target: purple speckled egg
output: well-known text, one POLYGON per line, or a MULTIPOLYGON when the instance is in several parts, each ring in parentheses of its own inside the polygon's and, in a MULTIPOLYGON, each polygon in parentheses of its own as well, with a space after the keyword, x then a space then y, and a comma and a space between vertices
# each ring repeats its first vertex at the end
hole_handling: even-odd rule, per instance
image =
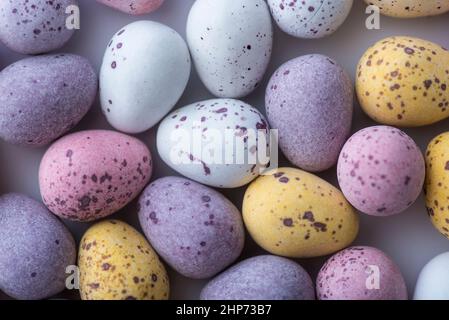
POLYGON ((415 202, 421 192, 425 176, 425 165, 422 153, 414 141, 406 134, 397 128, 386 126, 375 126, 363 129, 353 135, 347 142, 343 148, 338 163, 337 170, 338 180, 343 193, 350 203, 363 213, 376 216, 387 216, 397 214, 405 210, 415 202))
POLYGON ((298 264, 285 258, 271 255, 265 255, 248 259, 243 261, 224 272, 209 282, 201 293, 201 300, 314 300, 315 296, 314 285, 308 273, 298 264))
POLYGON ((186 277, 197 279, 207 278, 213 276, 228 266, 237 259, 243 249, 244 241, 244 230, 241 215, 238 209, 228 200, 223 195, 212 189, 187 179, 178 177, 165 177, 152 183, 146 188, 139 201, 139 219, 143 230, 152 246, 169 265, 186 277))
POLYGON ((331 257, 325 264, 320 271, 317 280, 317 295, 320 300, 407 300, 407 290, 405 282, 399 269, 393 261, 381 251, 375 248, 369 247, 351 247, 340 252, 331 257))
POLYGON ((123 12, 134 15, 141 15, 146 14, 152 12, 156 10, 163 4, 164 0, 97 0, 98 2, 123 12))
POLYGON ((113 131, 99 130, 89 130, 80 132, 65 136, 51 145, 44 155, 40 165, 39 174, 40 191, 45 205, 55 214, 66 219, 85 222, 99 219, 114 213, 122 208, 135 198, 150 180, 152 169, 152 159, 149 150, 145 144, 133 137, 113 131))
POLYGON ((71 6, 78 6, 78 0, 60 0, 56 1, 40 0, 2 0, 0 3, 0 41, 12 50, 24 54, 37 54, 49 52, 60 48, 71 38, 74 33, 74 28, 66 23, 70 13, 74 13, 71 6))
POLYGON ((266 107, 268 119, 272 129, 279 129, 279 140, 280 148, 288 159, 295 165, 305 170, 313 172, 323 171, 335 165, 342 147, 350 132, 353 112, 353 88, 351 80, 343 68, 334 61, 324 55, 314 54, 296 58, 282 65, 273 75, 268 85, 266 93, 266 107))
POLYGON ((61 221, 47 210, 44 205, 24 195, 18 194, 7 194, 0 197, 0 288, 3 292, 16 299, 44 299, 65 290, 66 267, 76 264, 76 251, 75 242, 71 234, 61 221))
POLYGON ((95 99, 97 91, 97 75, 88 60, 78 55, 66 54, 33 57, 18 61, 0 72, 0 137, 9 143, 32 147, 45 145, 72 129, 88 112, 95 99))

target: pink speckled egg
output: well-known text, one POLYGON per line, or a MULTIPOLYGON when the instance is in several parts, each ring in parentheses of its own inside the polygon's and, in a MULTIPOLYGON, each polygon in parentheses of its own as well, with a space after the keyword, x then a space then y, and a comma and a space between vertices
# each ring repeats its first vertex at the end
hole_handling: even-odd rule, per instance
POLYGON ((123 12, 134 15, 141 15, 146 14, 152 12, 156 10, 163 4, 164 0, 97 0, 98 2, 123 12))
POLYGON ((402 212, 415 202, 421 191, 425 176, 425 165, 422 153, 416 144, 407 134, 396 128, 387 126, 376 126, 363 129, 352 136, 344 146, 339 158, 337 169, 338 180, 342 191, 350 203, 360 211, 367 214, 377 216, 389 216, 402 212))
POLYGON ((149 181, 152 173, 152 163, 150 151, 142 142, 135 138, 113 131, 94 130, 75 133, 64 137, 54 143, 43 156, 39 171, 39 180, 41 195, 46 206, 55 214, 66 219, 78 221, 93 221, 107 216, 121 209, 137 196, 149 181))
POLYGON ((403 277, 397 265, 383 252, 375 248, 362 246, 348 248, 334 255, 327 261, 318 274, 317 283, 317 295, 319 300, 407 300, 407 288, 403 277))

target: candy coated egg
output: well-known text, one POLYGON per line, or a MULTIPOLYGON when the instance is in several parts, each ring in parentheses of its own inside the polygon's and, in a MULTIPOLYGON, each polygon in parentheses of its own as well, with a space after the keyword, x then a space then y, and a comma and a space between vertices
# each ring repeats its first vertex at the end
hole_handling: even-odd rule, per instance
POLYGON ((407 290, 405 282, 400 270, 396 264, 384 253, 376 248, 359 246, 346 249, 336 254, 329 259, 321 269, 318 275, 317 282, 317 295, 319 300, 407 300, 407 290))
POLYGON ((46 206, 54 213, 63 218, 78 221, 93 221, 107 216, 121 209, 136 197, 146 185, 150 179, 152 171, 152 162, 150 152, 146 145, 137 139, 114 131, 98 130, 89 130, 75 133, 64 137, 57 141, 46 151, 41 162, 39 172, 39 180, 41 195, 46 206))
POLYGON ((373 5, 379 7, 381 13, 388 16, 402 18, 411 18, 431 16, 437 15, 445 13, 449 11, 449 2, 446 0, 365 0, 366 4, 373 5))
POLYGON ((273 42, 273 33, 269 8, 264 0, 241 0, 237 1, 221 0, 198 0, 193 4, 188 17, 186 34, 187 39, 197 71, 201 80, 211 93, 218 97, 225 98, 240 98, 248 95, 260 84, 270 60, 273 42))
POLYGON ((428 41, 410 37, 391 37, 380 41, 366 51, 360 61, 357 69, 356 84, 356 89, 360 104, 364 111, 375 121, 384 124, 402 127, 414 127, 432 124, 448 117, 449 113, 449 83, 448 79, 449 69, 449 51, 437 44, 428 41))
POLYGON ((190 56, 187 45, 178 33, 169 27, 153 21, 137 21, 122 28, 113 36, 106 49, 100 73, 100 98, 103 112, 111 125, 118 130, 129 133, 138 133, 148 130, 163 118, 175 105, 183 93, 189 80, 191 67, 190 56))
POLYGON ((202 291, 201 296, 201 300, 314 300, 315 298, 313 283, 308 273, 298 264, 285 258, 269 255, 265 255, 247 259, 237 264, 210 281, 202 291))
POLYGON ((152 12, 156 10, 163 4, 164 0, 97 0, 98 2, 123 12, 134 15, 141 15, 146 14, 152 12))
POLYGON ((169 293, 169 280, 165 268, 154 251, 142 235, 130 226, 123 222, 115 220, 107 220, 96 224, 87 230, 82 239, 80 245, 78 261, 80 272, 80 292, 82 300, 167 300, 169 293))
POLYGON ((6 194, 0 197, 0 290, 14 298, 22 300, 28 300, 45 299, 61 292, 66 288, 66 268, 76 264, 76 251, 75 242, 71 234, 61 221, 47 210, 44 205, 24 195, 18 194, 6 194))
POLYGON ((296 58, 282 65, 273 75, 267 87, 265 100, 268 120, 273 129, 278 129, 280 148, 291 163, 305 170, 313 172, 326 170, 335 165, 342 147, 350 132, 352 120, 354 95, 352 82, 347 73, 334 60, 322 55, 314 54, 296 58))
POLYGON ((155 181, 146 188, 139 200, 139 220, 145 234, 153 247, 164 260, 177 271, 187 277, 198 279, 208 278, 220 272, 238 258, 243 248, 244 242, 244 229, 240 212, 234 205, 221 194, 212 189, 187 179, 176 177, 166 177, 155 181))
POLYGON ((243 217, 246 228, 254 240, 264 249, 273 254, 295 258, 317 257, 333 253, 344 248, 353 242, 358 232, 359 221, 356 213, 346 200, 340 191, 325 181, 316 176, 301 170, 292 168, 281 168, 268 172, 260 177, 251 184, 244 195, 243 208, 243 217))
POLYGON ((415 202, 421 192, 425 176, 425 165, 423 156, 418 146, 409 136, 400 130, 389 126, 375 126, 363 129, 352 136, 346 143, 342 150, 338 163, 337 170, 338 180, 343 193, 350 203, 363 213, 376 216, 387 216, 397 214, 404 211, 415 202))
POLYGON ((449 300, 449 252, 447 252, 437 256, 427 263, 421 271, 416 284, 414 295, 414 300, 449 300))

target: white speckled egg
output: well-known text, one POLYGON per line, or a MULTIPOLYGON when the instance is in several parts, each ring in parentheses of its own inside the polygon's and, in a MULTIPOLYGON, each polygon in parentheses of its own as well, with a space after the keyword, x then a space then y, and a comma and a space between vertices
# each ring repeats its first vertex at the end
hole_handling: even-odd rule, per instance
POLYGON ((197 0, 192 7, 187 21, 187 39, 198 74, 208 90, 216 96, 224 98, 241 98, 251 93, 259 84, 267 68, 271 55, 273 40, 273 34, 270 13, 264 0, 241 0, 237 1, 221 0, 197 0))
POLYGON ((447 252, 437 256, 425 265, 420 274, 415 288, 414 299, 417 300, 449 300, 449 252, 447 252))
POLYGON ((191 63, 188 48, 181 36, 174 30, 162 24, 150 21, 137 21, 126 26, 115 34, 107 47, 100 73, 100 92, 102 109, 110 124, 118 130, 129 133, 138 133, 148 130, 163 118, 175 105, 185 90, 190 75, 191 63))
POLYGON ((321 38, 329 35, 335 32, 344 22, 349 14, 353 4, 353 0, 340 0, 336 1, 320 0, 306 0, 302 1, 292 0, 267 0, 274 19, 282 30, 290 35, 300 38, 321 38))
POLYGON ((241 101, 232 99, 214 99, 189 105, 170 114, 160 124, 157 135, 157 148, 160 156, 165 163, 178 172, 191 179, 207 185, 223 188, 236 188, 247 184, 259 175, 268 162, 268 140, 268 124, 262 114, 256 109, 241 101))

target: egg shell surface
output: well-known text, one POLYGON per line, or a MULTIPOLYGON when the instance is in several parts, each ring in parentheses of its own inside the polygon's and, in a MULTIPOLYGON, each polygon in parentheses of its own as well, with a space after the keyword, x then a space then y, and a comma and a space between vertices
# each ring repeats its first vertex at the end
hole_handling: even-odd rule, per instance
POLYGON ((245 194, 243 204, 243 217, 246 228, 257 244, 270 253, 291 258, 305 258, 322 256, 333 253, 346 247, 352 243, 358 232, 359 221, 358 216, 340 191, 325 181, 316 176, 301 170, 292 168, 278 168, 280 169, 271 171, 260 177, 250 185, 245 194))
POLYGON ((315 300, 315 293, 312 280, 307 272, 298 264, 285 258, 269 255, 248 258, 229 269, 210 281, 201 292, 201 300, 315 300))
POLYGON ((150 152, 144 143, 133 137, 112 131, 100 130, 89 130, 75 133, 64 137, 57 141, 46 151, 41 162, 39 172, 39 180, 41 195, 46 206, 55 214, 66 219, 85 222, 100 219, 118 211, 135 198, 150 180, 152 169, 152 161, 150 152))
POLYGON ((96 73, 88 60, 78 55, 65 54, 47 55, 27 58, 14 63, 0 72, 0 137, 7 142, 12 144, 35 147, 46 145, 73 128, 88 112, 94 101, 97 93, 98 81, 96 73))
POLYGON ((141 15, 146 14, 152 12, 156 10, 163 4, 164 0, 97 0, 98 2, 123 12, 134 15, 141 15))
POLYGON ((366 51, 357 68, 356 89, 360 104, 364 111, 375 121, 384 124, 402 127, 415 127, 433 124, 448 117, 449 113, 449 51, 437 44, 421 39, 409 37, 391 37, 380 41, 366 51))
POLYGON ((96 224, 89 228, 82 238, 79 251, 78 264, 80 271, 80 292, 82 300, 167 300, 169 295, 169 280, 165 268, 154 251, 142 235, 126 223, 115 220, 107 220, 96 224))
POLYGON ((60 48, 65 45, 72 36, 75 30, 67 27, 66 22, 67 17, 66 9, 71 6, 78 6, 78 0, 60 0, 56 1, 38 0, 4 0, 0 2, 0 41, 12 50, 22 54, 37 54, 46 53, 60 48))
POLYGON ((268 0, 271 12, 274 19, 280 28, 289 35, 300 38, 311 39, 321 38, 329 35, 333 33, 344 23, 350 12, 353 4, 353 0, 340 0, 336 1, 320 0, 293 1, 281 0, 268 0))
POLYGON ((380 12, 385 15, 393 17, 402 18, 413 18, 422 17, 433 16, 445 13, 449 11, 449 1, 445 0, 365 0, 366 3, 370 5, 375 5, 380 8, 380 12))
POLYGON ((425 190, 427 212, 433 224, 437 229, 441 233, 446 237, 449 238, 449 211, 447 202, 448 202, 449 193, 448 189, 449 185, 449 131, 434 138, 428 145, 426 153, 426 173, 425 190))
POLYGON ((402 212, 412 205, 421 193, 425 177, 425 164, 423 156, 418 146, 407 134, 397 128, 386 126, 375 126, 360 130, 349 139, 344 146, 339 159, 337 169, 338 180, 342 191, 350 203, 363 213, 376 216, 388 216, 402 212))
POLYGON ((334 60, 322 55, 314 54, 296 58, 282 65, 273 75, 267 87, 265 100, 268 120, 272 128, 279 130, 279 145, 284 154, 294 165, 310 172, 323 171, 335 165, 342 147, 350 132, 351 128, 353 112, 354 92, 352 82, 347 73, 334 60))
POLYGON ((344 250, 331 257, 325 264, 319 272, 317 280, 317 295, 319 300, 407 300, 407 290, 405 282, 400 270, 396 264, 384 253, 376 248, 358 246, 360 247, 351 247, 344 250))
POLYGON ((449 300, 449 252, 445 252, 437 256, 427 263, 421 271, 416 284, 414 295, 414 300, 449 300))
POLYGON ((64 290, 67 275, 66 268, 76 263, 76 251, 75 242, 71 234, 61 221, 47 210, 43 204, 22 194, 5 194, 0 197, 0 290, 16 299, 25 300, 34 300, 48 298, 64 290))
POLYGON ((115 34, 106 49, 100 73, 100 98, 103 112, 109 122, 115 129, 129 133, 139 133, 148 130, 163 118, 175 105, 183 93, 189 80, 191 65, 189 50, 185 42, 179 34, 168 26, 152 21, 138 21, 125 26, 115 34))
POLYGON ((166 177, 155 181, 146 188, 139 200, 139 220, 145 234, 153 247, 164 260, 173 268, 186 277, 198 279, 204 279, 215 275, 236 260, 242 251, 244 243, 244 228, 240 212, 232 203, 221 194, 210 188, 184 178, 174 177, 166 177))
POLYGON ((268 145, 269 137, 269 131, 268 124, 263 115, 255 108, 241 101, 232 99, 213 99, 192 104, 177 110, 166 117, 160 125, 157 134, 157 146, 159 154, 163 161, 173 169, 192 180, 211 186, 222 188, 235 188, 240 187, 255 179, 265 167, 268 160, 259 157, 260 153, 265 154, 269 151, 268 146, 261 142, 263 137, 268 145))
POLYGON ((251 93, 260 83, 264 75, 271 57, 273 42, 273 32, 269 8, 264 0, 241 0, 237 1, 221 0, 198 0, 193 4, 188 17, 186 35, 194 63, 200 78, 204 84, 213 95, 223 98, 241 98, 251 93))

